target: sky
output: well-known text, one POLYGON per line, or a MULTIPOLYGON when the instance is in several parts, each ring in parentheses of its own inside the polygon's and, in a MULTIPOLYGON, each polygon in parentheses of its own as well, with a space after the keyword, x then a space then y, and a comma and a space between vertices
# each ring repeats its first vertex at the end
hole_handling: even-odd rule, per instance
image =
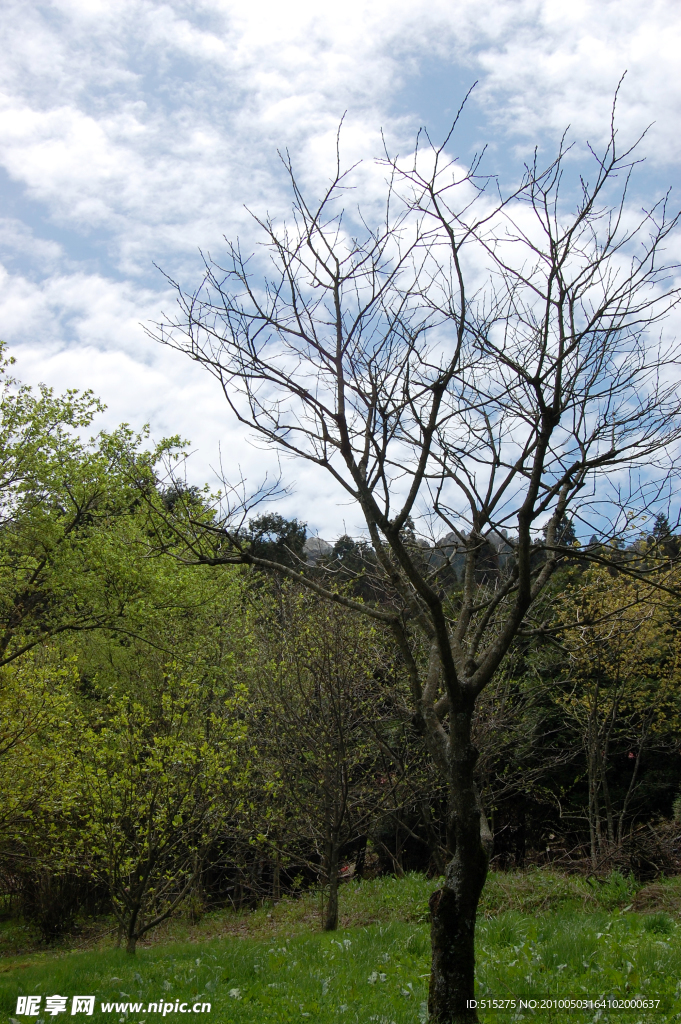
MULTIPOLYGON (((370 162, 381 155, 381 132, 394 152, 409 152, 421 125, 436 139, 443 138, 468 88, 477 83, 450 149, 464 164, 485 144, 487 167, 510 182, 534 147, 549 155, 567 127, 579 153, 606 137, 615 87, 626 70, 617 108, 621 139, 632 141, 649 126, 631 202, 641 207, 671 186, 677 196, 681 161, 681 7, 676 0, 347 0, 340 4, 255 0, 55 0, 46 3, 4 0, 0 17, 5 48, 0 83, 0 334, 17 360, 15 374, 26 383, 93 390, 108 405, 100 426, 149 424, 154 439, 178 433, 191 441, 190 477, 194 483, 213 482, 220 460, 228 473, 255 481, 276 470, 272 453, 255 448, 231 415, 216 382, 195 363, 151 341, 143 328, 172 310, 174 299, 158 267, 191 290, 202 278, 201 249, 219 258, 228 237, 254 244, 254 224, 247 210, 284 217, 290 201, 277 151, 289 149, 306 189, 320 191, 332 170, 336 131, 344 114, 343 158, 370 162)), ((357 514, 313 467, 287 465, 284 472, 291 491, 278 510, 306 521, 310 532, 332 539, 342 532, 359 533, 357 514)))

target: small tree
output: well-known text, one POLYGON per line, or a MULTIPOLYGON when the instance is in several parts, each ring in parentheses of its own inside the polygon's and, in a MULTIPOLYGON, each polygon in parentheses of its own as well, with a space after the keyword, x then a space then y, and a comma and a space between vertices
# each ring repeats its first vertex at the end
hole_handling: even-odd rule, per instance
POLYGON ((563 646, 568 656, 566 678, 554 696, 567 720, 575 724, 582 742, 588 778, 588 816, 592 869, 620 853, 636 806, 636 794, 641 782, 642 761, 649 747, 668 741, 677 734, 681 709, 679 694, 679 640, 659 591, 647 582, 620 577, 613 588, 613 577, 600 567, 587 571, 583 580, 569 591, 559 613, 570 625, 563 633, 563 646), (613 759, 628 759, 625 780, 613 785, 613 759))
POLYGON ((375 720, 376 674, 382 665, 382 636, 369 622, 351 618, 345 609, 322 605, 306 591, 284 585, 266 615, 264 606, 260 610, 260 664, 254 685, 256 698, 250 707, 251 733, 258 749, 258 769, 278 781, 274 794, 276 807, 266 825, 275 852, 289 858, 306 860, 320 874, 328 898, 323 926, 326 931, 338 928, 338 893, 341 851, 360 840, 389 792, 390 766, 371 726, 375 720), (389 784, 381 786, 377 781, 380 777, 389 784))
MULTIPOLYGON (((241 562, 293 576, 319 596, 345 605, 388 626, 409 673, 415 719, 447 787, 450 858, 443 885, 431 898, 432 965, 428 1011, 438 1024, 474 1019, 474 923, 492 844, 475 783, 476 750, 471 737, 477 697, 495 676, 516 637, 545 629, 532 610, 568 552, 558 528, 567 517, 581 535, 620 539, 629 528, 628 509, 644 510, 660 493, 660 481, 676 469, 676 446, 681 433, 675 366, 677 348, 653 339, 651 331, 677 301, 661 251, 677 220, 667 216, 664 200, 634 221, 626 204, 632 151, 620 152, 614 127, 608 144, 579 181, 571 213, 564 198, 571 157, 563 147, 546 171, 532 164, 510 196, 499 198, 491 179, 448 158, 444 147, 420 146, 409 160, 385 159, 387 201, 382 219, 352 221, 343 204, 351 180, 339 166, 320 203, 307 202, 287 157, 294 203, 294 225, 280 228, 268 219, 260 220, 270 271, 232 244, 225 266, 208 259, 199 291, 187 294, 178 288, 179 314, 158 326, 158 340, 188 354, 215 375, 236 418, 281 452, 309 462, 330 476, 362 512, 385 594, 380 603, 354 601, 308 570, 257 557, 233 516, 178 521, 187 557, 211 564, 241 562), (442 570, 426 563, 406 524, 421 514, 422 532, 448 531, 464 566, 460 595, 453 601, 440 583, 442 570), (489 568, 489 553, 503 535, 509 542, 503 565, 489 568)), ((598 545, 583 549, 584 557, 607 562, 608 552, 598 545)))
POLYGON ((249 769, 244 756, 246 727, 237 714, 238 700, 219 686, 207 686, 170 669, 160 685, 148 680, 150 692, 144 704, 129 697, 111 697, 101 722, 84 730, 80 748, 81 771, 78 785, 82 793, 85 822, 81 854, 108 887, 112 905, 129 953, 133 953, 140 938, 171 915, 190 893, 202 869, 206 853, 237 806, 249 769))

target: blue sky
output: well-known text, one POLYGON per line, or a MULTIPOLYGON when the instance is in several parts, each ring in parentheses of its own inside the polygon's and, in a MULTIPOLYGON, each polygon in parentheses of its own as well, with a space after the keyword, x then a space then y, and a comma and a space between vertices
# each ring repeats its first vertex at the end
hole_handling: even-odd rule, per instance
MULTIPOLYGON (((617 121, 625 139, 654 122, 643 148, 647 160, 631 200, 635 206, 679 181, 681 157, 681 9, 675 0, 572 0, 409 0, 347 0, 338 5, 235 0, 56 0, 44 3, 6 0, 2 7, 4 62, 0 77, 0 332, 18 361, 17 374, 27 382, 94 389, 109 406, 103 424, 150 422, 154 437, 179 432, 194 442, 193 477, 208 480, 219 454, 254 479, 270 466, 271 455, 255 451, 232 419, 213 380, 180 356, 153 345, 141 327, 173 303, 154 261, 191 288, 201 276, 198 246, 219 255, 223 234, 250 242, 254 230, 243 206, 283 216, 289 201, 275 151, 288 146, 308 190, 321 189, 330 169, 336 127, 346 111, 343 145, 347 162, 379 156, 381 128, 395 151, 408 153, 420 124, 440 138, 470 84, 479 83, 450 149, 465 163, 480 146, 488 145, 487 167, 509 181, 535 144, 548 154, 567 125, 579 144, 603 139, 616 82, 626 68, 617 121)), ((286 467, 295 489, 283 511, 299 515, 325 536, 358 529, 350 512, 310 469, 286 467)))

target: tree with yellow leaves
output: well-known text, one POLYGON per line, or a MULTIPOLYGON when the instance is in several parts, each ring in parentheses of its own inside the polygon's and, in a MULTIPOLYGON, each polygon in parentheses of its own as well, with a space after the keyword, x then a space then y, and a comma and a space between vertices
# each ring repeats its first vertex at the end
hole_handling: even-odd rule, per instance
POLYGON ((590 569, 567 591, 559 614, 563 624, 562 642, 569 657, 563 687, 555 699, 579 731, 584 749, 588 782, 588 816, 592 867, 620 852, 633 821, 632 806, 640 781, 642 758, 652 741, 667 736, 678 727, 681 710, 680 640, 674 624, 668 593, 659 589, 654 574, 647 583, 601 567, 590 569), (618 752, 626 761, 625 781, 616 794, 612 784, 613 758, 618 752))

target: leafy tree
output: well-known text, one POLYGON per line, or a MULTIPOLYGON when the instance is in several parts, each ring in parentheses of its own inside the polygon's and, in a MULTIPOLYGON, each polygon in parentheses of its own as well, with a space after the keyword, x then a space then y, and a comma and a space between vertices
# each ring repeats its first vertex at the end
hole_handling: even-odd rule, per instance
POLYGON ((303 559, 303 550, 306 538, 306 526, 296 519, 288 520, 277 513, 267 513, 259 516, 249 522, 250 539, 253 552, 262 558, 275 560, 283 564, 296 565, 303 559))
MULTIPOLYGON (((158 690, 166 665, 175 659, 192 678, 196 672, 208 691, 233 701, 238 673, 234 666, 248 641, 242 622, 233 625, 239 598, 238 572, 223 572, 220 579, 204 569, 181 567, 173 558, 151 556, 144 493, 153 490, 152 500, 171 508, 176 504, 155 491, 151 467, 157 454, 141 452, 141 438, 125 428, 86 442, 79 436, 100 406, 89 394, 57 397, 43 387, 38 395, 8 379, 1 400, 4 479, 0 479, 0 505, 5 519, 0 526, 0 662, 5 664, 0 691, 0 790, 5 790, 0 817, 0 856, 14 876, 20 863, 26 887, 47 880, 36 910, 50 935, 69 923, 57 904, 61 898, 51 881, 91 872, 91 877, 109 877, 89 856, 97 845, 93 841, 85 854, 79 838, 83 779, 90 778, 97 746, 120 727, 125 708, 144 708, 138 722, 131 710, 127 735, 134 734, 143 746, 152 731, 171 728, 160 713, 158 690), (99 718, 107 728, 89 731, 89 762, 78 730, 99 718), (75 768, 78 751, 82 770, 75 768)), ((142 926, 139 917, 150 904, 149 888, 142 887, 135 924, 127 939, 132 945, 142 926)), ((98 752, 122 781, 125 766, 110 761, 116 742, 98 752)), ((168 910, 155 887, 157 916, 168 910)), ((126 796, 144 802, 137 782, 126 796)), ((201 508, 201 496, 189 490, 194 507, 201 508)), ((195 842, 192 855, 200 872, 201 860, 195 842)), ((158 770, 161 763, 157 748, 150 760, 158 770)), ((207 717, 213 712, 205 700, 198 703, 207 717)), ((176 734, 176 746, 187 739, 176 734)), ((74 895, 70 913, 77 909, 74 895)))
POLYGON ((649 538, 649 554, 659 562, 659 559, 676 560, 681 552, 681 542, 678 536, 674 535, 666 515, 659 513, 656 517, 651 538, 649 538))
POLYGON ((628 828, 642 809, 636 799, 645 753, 649 747, 673 740, 675 746, 681 713, 679 640, 670 618, 670 609, 654 586, 620 576, 614 588, 612 576, 603 568, 587 570, 583 579, 566 594, 560 614, 569 627, 562 632, 563 644, 569 655, 562 687, 554 695, 566 719, 576 726, 583 746, 588 782, 588 819, 593 870, 621 851, 628 828), (625 782, 618 785, 613 762, 617 759, 626 763, 625 782))
MULTIPOLYGON (((94 729, 85 761, 92 766, 108 763, 117 749, 122 756, 121 764, 110 768, 123 780, 129 772, 128 804, 106 808, 105 798, 113 801, 117 793, 100 792, 97 802, 100 829, 108 814, 126 816, 133 803, 153 799, 160 821, 175 801, 184 800, 181 827, 169 838, 172 819, 168 825, 163 856, 169 886, 161 900, 157 883, 148 891, 138 882, 124 885, 129 891, 121 904, 120 884, 112 898, 130 946, 160 917, 175 910, 191 891, 193 904, 199 905, 203 870, 209 850, 238 836, 237 807, 245 797, 248 778, 246 759, 238 766, 234 758, 244 758, 245 692, 255 658, 241 571, 228 568, 219 575, 204 567, 183 566, 171 557, 143 558, 150 538, 133 534, 140 595, 115 629, 75 634, 67 645, 77 656, 83 712, 94 729), (160 745, 164 742, 179 753, 172 766, 175 771, 183 758, 187 773, 169 778, 169 787, 150 795, 162 763, 160 745), (140 763, 147 761, 144 776, 134 780, 133 742, 141 743, 140 763), (108 723, 109 747, 98 752, 101 736, 97 722, 108 723), (127 714, 126 742, 116 740, 127 714), (138 901, 138 917, 131 934, 131 916, 138 901), (220 757, 229 784, 220 776, 220 757)), ((111 845, 117 833, 121 845, 109 847, 109 861, 88 857, 92 872, 114 892, 113 871, 124 872, 115 859, 127 857, 125 871, 145 855, 144 851, 162 838, 156 823, 151 838, 121 827, 108 835, 111 845)))
POLYGON ((340 587, 355 596, 370 602, 380 602, 385 595, 385 588, 378 572, 376 558, 370 544, 365 540, 357 540, 343 534, 335 543, 327 560, 320 560, 320 569, 324 570, 326 575, 333 573, 340 587))
POLYGON ((657 540, 667 540, 672 537, 672 533, 667 516, 659 512, 655 519, 653 530, 653 537, 657 540))
POLYGON ((79 751, 84 818, 82 856, 108 887, 113 910, 125 935, 127 952, 134 953, 138 939, 171 915, 191 891, 202 869, 205 855, 240 800, 249 771, 245 727, 238 712, 241 695, 232 695, 223 687, 206 687, 201 680, 188 678, 171 666, 160 683, 147 679, 145 704, 128 697, 110 697, 98 721, 83 730, 79 751))
POLYGON ((125 427, 84 442, 82 435, 102 407, 90 392, 58 395, 43 385, 36 392, 7 374, 11 361, 5 358, 0 365, 3 381, 0 393, 0 665, 6 664, 60 633, 113 626, 139 596, 140 571, 132 566, 138 554, 125 536, 139 504, 139 488, 154 486, 149 457, 140 450, 143 439, 125 427), (136 479, 131 485, 129 466, 136 465, 136 479))

